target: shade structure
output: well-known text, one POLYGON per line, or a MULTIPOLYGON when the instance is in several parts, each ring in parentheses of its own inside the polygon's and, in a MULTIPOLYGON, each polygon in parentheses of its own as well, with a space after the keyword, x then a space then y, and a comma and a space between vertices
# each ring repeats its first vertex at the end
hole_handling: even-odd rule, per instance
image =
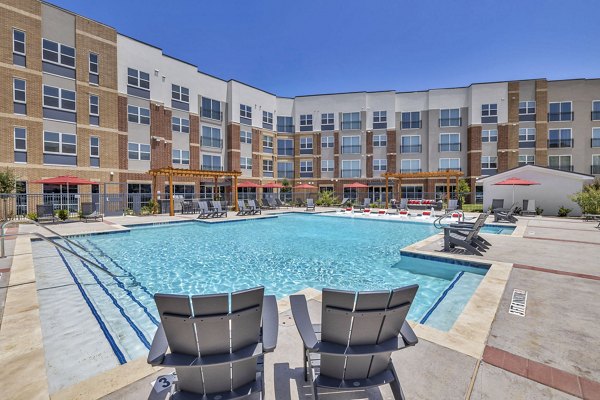
POLYGON ((279 189, 284 188, 284 186, 275 182, 271 182, 261 186, 263 187, 261 188, 268 189, 279 189))
POLYGON ((81 185, 86 185, 99 184, 99 182, 95 182, 91 181, 81 178, 73 176, 60 176, 56 177, 32 181, 32 183, 41 184, 52 184, 65 185, 69 186, 70 185, 74 186, 81 185))
POLYGON ((512 186, 513 191, 512 192, 512 201, 514 204, 515 192, 515 186, 525 186, 540 185, 540 183, 538 182, 513 177, 507 179, 500 182, 495 183, 494 185, 503 185, 512 186))
POLYGON ((260 185, 249 181, 245 181, 237 185, 238 188, 258 188, 262 187, 260 185))
POLYGON ((309 184, 302 184, 295 186, 294 189, 317 189, 317 187, 309 184))
POLYGON ((351 188, 362 189, 370 187, 368 185, 357 182, 355 182, 350 184, 346 184, 345 183, 344 188, 351 188))

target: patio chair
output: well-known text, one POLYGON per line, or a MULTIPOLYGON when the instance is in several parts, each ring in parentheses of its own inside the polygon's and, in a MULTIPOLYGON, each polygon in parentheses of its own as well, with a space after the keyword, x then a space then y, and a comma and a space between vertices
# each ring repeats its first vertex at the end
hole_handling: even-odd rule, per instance
POLYGON ((359 208, 360 209, 362 209, 369 208, 369 207, 371 203, 371 199, 369 198, 364 198, 363 203, 359 208))
POLYGON ((202 219, 211 218, 215 216, 215 212, 209 209, 207 201, 198 201, 198 208, 199 214, 196 219, 202 219))
POLYGON ((456 199, 450 199, 449 201, 448 199, 448 204, 446 208, 446 211, 453 211, 458 209, 458 200, 456 199))
POLYGON ((401 210, 406 210, 407 208, 408 203, 408 199, 406 198, 402 198, 398 206, 398 209, 401 210))
POLYGON ((502 209, 504 206, 504 199, 494 199, 493 198, 491 207, 492 211, 496 209, 502 209))
POLYGON ((292 315, 303 342, 304 364, 304 379, 310 383, 313 396, 317 400, 319 387, 351 391, 389 384, 395 399, 404 399, 400 383, 391 358, 391 353, 414 345, 419 341, 410 326, 405 320, 418 289, 418 284, 388 291, 359 292, 322 289, 322 325, 312 325, 305 295, 290 295, 292 315))
POLYGON ((277 305, 275 296, 264 296, 264 288, 259 287, 227 294, 213 294, 193 296, 165 294, 155 294, 154 298, 161 321, 152 343, 147 360, 150 365, 164 367, 174 367, 177 379, 171 399, 233 399, 250 397, 263 399, 265 390, 264 379, 264 354, 273 351, 277 345, 278 317, 277 305))
POLYGON ((220 201, 212 201, 211 203, 213 208, 214 216, 217 217, 227 217, 227 210, 223 210, 222 206, 220 201))
POLYGON ((265 198, 261 200, 259 198, 257 201, 258 205, 261 209, 265 209, 270 210, 274 209, 276 207, 271 206, 267 200, 267 198, 265 198))
MULTIPOLYGON (((464 228, 476 230, 478 232, 474 235, 472 240, 474 240, 479 247, 480 245, 483 250, 487 250, 492 244, 484 238, 479 235, 479 231, 484 225, 487 219, 490 214, 489 210, 488 212, 479 214, 477 218, 474 222, 462 221, 457 223, 453 223, 449 225, 452 228, 464 228)), ((468 236, 469 231, 465 231, 459 229, 454 231, 455 234, 465 237, 468 236)))
POLYGON ((277 198, 278 197, 274 198, 275 203, 278 207, 282 208, 289 208, 289 205, 287 205, 280 200, 281 199, 277 198))
POLYGON ((530 200, 524 199, 523 202, 523 207, 521 213, 524 216, 536 216, 537 214, 536 209, 535 200, 530 200))
POLYGON ((333 205, 337 207, 342 207, 346 205, 347 202, 348 204, 349 198, 343 198, 341 202, 337 204, 333 205))
POLYGON ((512 205, 510 209, 494 209, 493 214, 494 212, 494 218, 495 216, 494 222, 503 222, 505 221, 511 223, 515 223, 519 220, 514 216, 517 206, 516 203, 512 205))
POLYGON ((103 214, 99 213, 96 209, 95 211, 93 203, 89 203, 85 202, 87 203, 81 203, 81 213, 80 220, 82 220, 87 223, 90 220, 98 221, 97 220, 103 221, 103 214))
POLYGON ((254 214, 251 208, 247 206, 244 200, 238 200, 238 211, 237 215, 242 216, 254 214))
POLYGON ((310 199, 307 199, 306 211, 315 211, 316 209, 316 207, 313 199, 312 198, 308 198, 310 199))
POLYGON ((454 227, 448 226, 444 228, 444 245, 443 250, 447 252, 451 251, 451 249, 458 247, 462 248, 470 254, 475 255, 482 256, 482 251, 485 251, 487 248, 477 240, 477 238, 481 225, 477 228, 461 227, 454 227))
POLYGON ((54 209, 52 204, 42 204, 36 206, 37 220, 39 222, 56 222, 56 217, 54 213, 54 209))
POLYGON ((271 208, 272 209, 277 209, 279 208, 278 204, 277 204, 275 199, 271 197, 269 197, 265 199, 271 208))
POLYGON ((253 199, 249 199, 251 200, 248 200, 248 205, 250 210, 253 215, 260 214, 262 214, 262 210, 257 205, 253 199))

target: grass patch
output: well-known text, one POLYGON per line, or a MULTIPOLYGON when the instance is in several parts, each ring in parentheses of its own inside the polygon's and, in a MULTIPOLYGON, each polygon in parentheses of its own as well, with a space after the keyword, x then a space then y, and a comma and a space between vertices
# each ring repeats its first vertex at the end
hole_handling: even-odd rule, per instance
POLYGON ((462 210, 466 212, 483 212, 483 204, 463 204, 462 206, 462 210))

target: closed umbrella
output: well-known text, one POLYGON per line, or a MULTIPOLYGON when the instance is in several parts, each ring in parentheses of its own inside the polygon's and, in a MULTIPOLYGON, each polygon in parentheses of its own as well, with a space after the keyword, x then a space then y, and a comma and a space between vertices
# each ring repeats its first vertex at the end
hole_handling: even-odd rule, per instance
POLYGON ((514 205, 515 193, 515 186, 523 186, 540 185, 540 183, 538 182, 513 177, 494 184, 495 185, 511 185, 512 187, 512 202, 514 205))

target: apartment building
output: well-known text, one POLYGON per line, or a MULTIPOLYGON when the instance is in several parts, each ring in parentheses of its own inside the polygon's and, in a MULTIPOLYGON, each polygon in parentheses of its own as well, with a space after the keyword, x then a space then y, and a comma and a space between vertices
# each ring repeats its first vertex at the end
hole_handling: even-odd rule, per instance
MULTIPOLYGON (((168 56, 162 49, 123 35, 105 25, 37 0, 0 0, 0 58, 0 130, 1 134, 0 165, 13 167, 19 177, 19 193, 52 193, 65 188, 30 183, 40 178, 71 174, 99 182, 90 189, 94 192, 142 193, 150 196, 153 189, 149 170, 169 166, 185 169, 242 171, 242 179, 260 183, 287 180, 293 183, 310 183, 324 190, 344 191, 343 184, 358 181, 369 185, 368 194, 377 199, 385 192, 383 173, 459 170, 477 190, 476 179, 525 164, 532 164, 600 176, 600 78, 551 81, 544 79, 473 84, 467 87, 408 92, 384 91, 281 97, 235 80, 224 80, 198 71, 196 65, 168 56)), ((230 193, 231 183, 225 180, 218 183, 183 177, 175 180, 174 193, 188 197, 210 198, 230 193)), ((445 180, 429 179, 404 180, 399 196, 428 196, 445 191, 445 180)), ((157 182, 156 192, 169 196, 167 182, 157 182)))

